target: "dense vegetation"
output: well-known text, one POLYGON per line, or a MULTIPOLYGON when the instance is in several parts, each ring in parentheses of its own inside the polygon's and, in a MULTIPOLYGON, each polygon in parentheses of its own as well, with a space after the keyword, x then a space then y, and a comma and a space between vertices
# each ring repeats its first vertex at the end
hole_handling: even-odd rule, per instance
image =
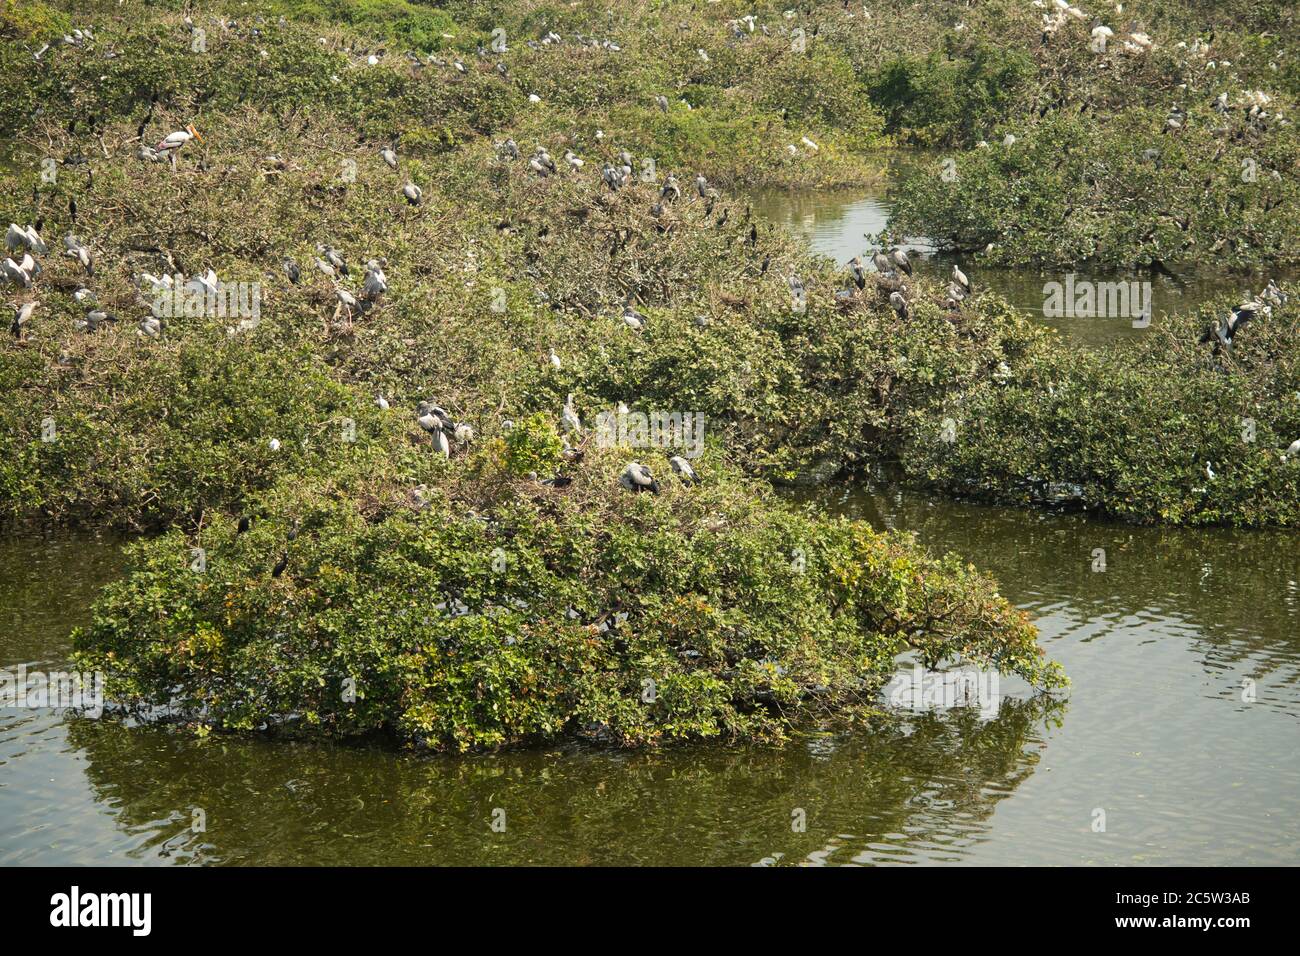
MULTIPOLYGON (((10 146, 0 219, 38 225, 52 249, 13 302, 39 305, 0 352, 0 510, 8 520, 80 522, 150 532, 78 641, 83 663, 110 671, 116 697, 141 711, 166 705, 203 727, 353 734, 381 730, 435 747, 487 747, 577 732, 627 743, 721 735, 777 737, 811 715, 864 712, 900 650, 989 663, 1049 688, 1062 680, 1034 645, 1034 629, 967 565, 927 556, 913 541, 798 509, 774 496, 767 484, 815 481, 880 460, 898 460, 910 478, 963 493, 1016 500, 1067 499, 1134 520, 1294 524, 1297 474, 1276 452, 1298 435, 1295 305, 1256 320, 1231 356, 1194 345, 1206 316, 1174 320, 1137 353, 1077 356, 980 287, 956 306, 940 286, 914 278, 906 321, 889 305, 899 281, 870 277, 863 287, 753 217, 734 185, 843 183, 870 176, 885 138, 961 150, 958 181, 904 185, 900 218, 964 248, 989 230, 980 205, 1020 189, 1028 200, 997 218, 995 248, 1013 238, 1035 258, 1110 255, 1142 230, 1098 208, 1087 229, 1027 228, 1034 203, 1089 202, 1073 175, 1099 175, 1086 157, 1062 162, 1052 144, 1101 142, 1078 110, 1087 70, 1049 68, 1036 46, 1002 42, 1040 15, 1017 4, 904 6, 869 17, 830 3, 788 13, 777 4, 346 3, 275 0, 259 16, 232 2, 188 14, 181 3, 16 4, 0 5, 1 129, 10 146), (623 401, 633 410, 703 414, 707 436, 694 483, 674 477, 666 448, 608 448, 592 434, 596 416, 623 401), (260 288, 260 319, 181 313, 149 328, 142 274, 204 275, 260 288), (441 455, 416 414, 425 401, 464 425, 441 455), (169 160, 141 158, 140 148, 191 122, 201 133, 169 160), (634 495, 618 479, 633 458, 651 467, 663 493, 634 495), (358 304, 366 260, 382 260, 388 290, 358 304), (627 151, 634 174, 615 190, 601 176, 627 151), (328 245, 351 265, 329 278, 315 264, 328 245), (86 245, 95 270, 60 252, 66 234, 86 245), (975 146, 1005 128, 1019 130, 1013 145, 975 146), (532 161, 542 146, 557 168, 543 176, 532 161), (946 207, 944 231, 917 218, 946 207), (568 396, 583 428, 561 424, 568 396), (661 193, 672 174, 681 198, 661 193)), ((1230 262, 1289 248, 1283 217, 1296 213, 1292 179, 1236 234, 1230 262)), ((1178 138, 1189 163, 1206 164, 1206 131, 1178 138)), ((1159 104, 1155 93, 1122 122, 1133 132, 1159 104)), ((1276 166, 1289 162, 1289 128, 1277 134, 1276 166)), ((1225 221, 1206 217, 1193 235, 1222 231, 1225 221)), ((1130 69, 1165 70, 1155 55, 1130 69)))

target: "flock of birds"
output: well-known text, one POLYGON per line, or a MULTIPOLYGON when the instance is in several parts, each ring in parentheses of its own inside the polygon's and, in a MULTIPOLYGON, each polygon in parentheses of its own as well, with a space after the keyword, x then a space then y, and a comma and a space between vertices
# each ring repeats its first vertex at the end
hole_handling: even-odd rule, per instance
MULTIPOLYGON (((359 293, 353 293, 343 282, 353 274, 344 256, 332 246, 319 242, 313 267, 332 282, 336 302, 335 319, 367 311, 388 293, 387 261, 381 257, 367 260, 359 293)), ((0 268, 0 280, 29 290, 42 270, 39 257, 49 252, 36 226, 10 225, 5 238, 7 255, 0 268)), ((900 321, 908 322, 913 316, 912 264, 906 252, 897 247, 871 255, 877 286, 900 321)), ((1235 337, 1248 322, 1286 302, 1286 295, 1272 281, 1259 296, 1238 306, 1204 332, 1199 341, 1231 353, 1235 337)), ((449 458, 453 448, 465 448, 475 439, 472 425, 456 421, 436 402, 423 401, 414 416, 439 453, 449 458)), ((174 172, 181 152, 189 142, 204 139, 192 123, 163 137, 154 145, 140 145, 137 158, 150 163, 169 162, 174 172)), ((600 181, 611 191, 618 192, 638 181, 632 155, 626 151, 600 169, 600 181)), ((628 491, 658 494, 662 488, 647 465, 631 460, 620 473, 619 484, 628 491)), ((88 310, 76 327, 89 333, 118 318, 96 306, 94 292, 83 286, 74 291, 74 299, 88 310)), ((965 273, 954 264, 945 295, 936 300, 953 318, 973 289, 965 273)), ((570 394, 560 416, 564 431, 564 458, 575 461, 582 454, 569 443, 570 436, 580 439, 583 428, 570 394)), ((666 176, 649 210, 656 219, 662 218, 667 206, 683 200, 683 187, 676 174, 666 176)), ((868 287, 869 272, 859 255, 847 264, 851 286, 835 293, 838 301, 846 303, 868 287)), ((1055 11, 1044 15, 1044 42, 1070 18, 1087 19, 1080 9, 1062 0, 1052 0, 1055 11)), ((10 328, 13 337, 21 343, 40 303, 35 299, 16 304, 10 328)), ((89 248, 71 233, 64 240, 64 255, 78 262, 87 276, 94 276, 94 258, 89 248)), ((543 179, 562 171, 545 146, 538 146, 527 158, 527 169, 543 179)), ((719 195, 701 173, 692 182, 692 201, 703 201, 706 215, 711 215, 719 195)), ((173 291, 174 278, 143 273, 136 279, 142 291, 173 291)), ((633 332, 641 332, 649 321, 628 298, 623 304, 622 321, 633 332)), ((196 292, 217 293, 222 284, 212 269, 187 283, 196 292)), ((1152 49, 1153 43, 1133 25, 1124 41, 1125 51, 1139 53, 1152 49)), ((157 339, 164 329, 161 318, 151 314, 138 322, 137 336, 157 339)), ((688 485, 698 480, 690 463, 679 455, 669 459, 674 474, 688 485)), ((423 203, 423 190, 408 178, 401 187, 400 194, 411 207, 423 203)), ((508 161, 521 160, 523 153, 514 138, 497 145, 497 156, 508 161)), ((563 168, 578 173, 587 163, 570 149, 562 154, 563 168)), ((300 284, 304 270, 289 257, 282 266, 291 284, 300 284)), ((399 169, 399 156, 391 145, 378 150, 379 157, 391 170, 399 169)), ((807 301, 802 279, 791 274, 787 280, 793 297, 807 301)), ((1251 117, 1266 116, 1267 99, 1258 94, 1250 103, 1251 117)), ((1092 37, 1103 42, 1115 34, 1098 20, 1092 25, 1092 37)), ((1178 129, 1185 119, 1176 105, 1167 124, 1178 129)), ((1299 439, 1282 454, 1283 462, 1300 455, 1299 439)), ((579 36, 577 40, 617 51, 617 45, 579 36)), ((753 18, 740 18, 735 29, 754 31, 753 18)), ((529 45, 559 43, 561 38, 553 33, 529 45)), ((1214 104, 1222 113, 1229 108, 1226 92, 1214 104)), ((668 110, 668 99, 661 95, 654 99, 660 111, 668 110)), ((547 359, 556 370, 562 363, 553 349, 547 359)), ((757 226, 750 226, 749 245, 757 245, 757 226)), ((544 483, 562 486, 568 480, 558 475, 544 483)), ((381 409, 389 408, 388 400, 380 394, 375 401, 381 409)), ((723 226, 730 211, 724 208, 716 224, 723 226)), ((449 65, 435 56, 428 58, 431 65, 449 65)), ((463 73, 465 64, 455 60, 451 65, 463 73)), ((771 257, 763 260, 762 273, 766 275, 771 257)), ((804 138, 805 145, 816 151, 816 144, 804 138)), ((1214 477, 1211 465, 1206 463, 1207 476, 1214 477)), ((1015 143, 1010 133, 1003 145, 1015 143)))

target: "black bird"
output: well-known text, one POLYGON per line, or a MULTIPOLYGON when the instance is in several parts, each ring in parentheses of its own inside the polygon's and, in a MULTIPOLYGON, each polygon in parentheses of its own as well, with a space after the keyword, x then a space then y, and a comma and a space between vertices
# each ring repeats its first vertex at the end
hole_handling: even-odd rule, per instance
POLYGON ((288 561, 288 552, 284 551, 279 560, 272 570, 272 578, 278 578, 284 572, 287 567, 288 561))
POLYGON ((241 534, 248 531, 250 526, 250 519, 247 515, 240 518, 237 527, 237 534, 241 534))

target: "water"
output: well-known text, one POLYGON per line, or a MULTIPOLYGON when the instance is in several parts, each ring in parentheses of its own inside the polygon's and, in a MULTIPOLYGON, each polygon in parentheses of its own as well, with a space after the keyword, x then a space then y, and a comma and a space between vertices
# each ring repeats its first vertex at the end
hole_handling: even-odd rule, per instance
MULTIPOLYGON (((899 243, 909 254, 918 273, 947 282, 953 264, 959 264, 973 284, 993 289, 1022 311, 1057 329, 1084 347, 1099 347, 1143 335, 1145 330, 1133 327, 1132 317, 1068 317, 1044 315, 1047 282, 1055 282, 1065 286, 1067 274, 1074 273, 1076 283, 1149 282, 1152 314, 1157 321, 1161 314, 1191 310, 1219 295, 1251 297, 1264 288, 1270 277, 1280 281, 1295 280, 1300 273, 1288 269, 1267 274, 1233 275, 1185 266, 1171 268, 1172 277, 1144 271, 1105 269, 1094 266, 1048 270, 999 268, 979 265, 948 254, 936 254, 933 244, 924 238, 910 237, 899 243)), ((783 226, 807 239, 812 249, 842 265, 858 254, 869 267, 870 253, 879 247, 868 238, 880 234, 887 226, 890 210, 885 183, 865 189, 824 192, 763 191, 752 196, 753 211, 761 218, 783 226)))
MULTIPOLYGON (((826 506, 889 527, 912 530, 934 548, 957 550, 998 576, 1007 597, 1034 614, 1049 652, 1064 664, 1075 683, 1067 701, 1014 695, 991 720, 970 709, 916 718, 893 728, 807 736, 781 748, 700 745, 635 754, 565 747, 478 757, 416 757, 384 748, 219 739, 200 741, 163 730, 0 708, 0 864, 192 863, 325 864, 703 864, 804 863, 1293 864, 1300 860, 1300 558, 1289 533, 1142 529, 1063 516, 948 502, 883 486, 824 492, 826 506), (494 808, 506 810, 506 832, 490 830, 494 808), (807 832, 791 832, 792 812, 807 814, 807 832), (196 807, 206 814, 206 833, 190 830, 196 807), (1106 550, 1106 571, 1091 570, 1097 548, 1106 550), (1092 831, 1097 809, 1105 811, 1106 832, 1092 831)), ((93 588, 118 568, 116 544, 92 538, 8 541, 0 555, 0 667, 54 665, 66 659, 69 628, 85 621, 93 588)))
MULTIPOLYGON (((1300 561, 1294 533, 1138 528, 1061 515, 957 503, 900 490, 883 481, 818 492, 825 508, 914 533, 933 550, 954 550, 999 578, 1005 596, 1034 615, 1049 654, 1064 664, 1074 687, 1063 701, 1033 697, 1006 680, 1008 697, 991 720, 969 709, 920 716, 886 728, 808 735, 780 748, 703 745, 630 753, 564 747, 475 757, 416 757, 381 746, 316 745, 239 739, 198 740, 154 728, 0 708, 0 864, 919 864, 1297 864, 1300 856, 1300 561), (505 833, 490 829, 496 808, 505 810, 505 833), (206 816, 206 831, 192 830, 196 808, 206 816), (791 829, 797 812, 806 814, 806 833, 791 829), (1106 570, 1092 570, 1103 550, 1106 570)), ((86 622, 95 587, 119 570, 118 545, 109 539, 68 536, 0 541, 0 667, 55 668, 67 659, 70 628, 86 622)), ((835 196, 760 205, 762 213, 811 233, 814 247, 842 261, 859 252, 861 234, 883 228, 879 198, 835 196)), ((1038 278, 991 272, 971 277, 997 286, 1020 305, 1042 304, 1038 278)), ((1086 344, 1133 334, 1113 320, 1076 320, 1064 330, 1086 344)))

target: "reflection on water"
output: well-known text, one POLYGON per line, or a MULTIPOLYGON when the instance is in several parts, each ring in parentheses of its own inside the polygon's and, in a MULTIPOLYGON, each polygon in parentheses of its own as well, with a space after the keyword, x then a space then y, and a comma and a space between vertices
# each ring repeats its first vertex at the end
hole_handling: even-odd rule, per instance
MULTIPOLYGON (((1074 273, 1075 282, 1149 282, 1152 315, 1190 311, 1218 295, 1252 296, 1265 286, 1269 278, 1292 280, 1298 277, 1294 269, 1254 275, 1231 275, 1174 267, 1172 276, 1127 270, 1104 269, 1093 266, 1051 270, 998 268, 979 265, 949 254, 936 254, 933 245, 924 238, 908 237, 899 244, 908 251, 918 273, 946 281, 954 263, 960 264, 975 285, 993 289, 1020 310, 1061 331, 1075 341, 1089 347, 1102 346, 1144 334, 1126 317, 1061 317, 1044 315, 1047 282, 1065 284, 1067 274, 1074 273)), ((755 214, 807 238, 812 250, 843 265, 858 254, 868 263, 871 252, 879 247, 871 239, 886 230, 890 213, 885 182, 866 190, 792 192, 767 190, 751 197, 755 214)))
MULTIPOLYGON (((375 745, 355 747, 228 739, 195 740, 169 731, 59 716, 49 711, 0 710, 0 863, 502 864, 515 863, 781 864, 802 863, 1294 863, 1300 860, 1300 557, 1289 534, 1154 530, 942 501, 881 486, 824 493, 828 508, 913 532, 936 549, 954 549, 997 574, 1008 597, 1035 613, 1049 652, 1064 663, 1075 684, 1067 702, 1031 697, 1002 682, 1013 695, 991 721, 968 709, 798 740, 780 749, 705 745, 630 754, 568 747, 476 757, 416 757, 375 745), (506 811, 505 833, 489 828, 496 807, 506 811), (206 833, 189 828, 196 807, 206 814, 206 833), (1106 812, 1106 833, 1091 830, 1097 808, 1106 812), (1098 548, 1105 550, 1106 571, 1091 571, 1098 548), (791 829, 798 810, 806 812, 806 833, 791 829)), ((0 635, 0 667, 64 660, 69 627, 84 620, 93 586, 118 566, 113 544, 79 537, 0 544, 0 619, 14 624, 0 635)))

